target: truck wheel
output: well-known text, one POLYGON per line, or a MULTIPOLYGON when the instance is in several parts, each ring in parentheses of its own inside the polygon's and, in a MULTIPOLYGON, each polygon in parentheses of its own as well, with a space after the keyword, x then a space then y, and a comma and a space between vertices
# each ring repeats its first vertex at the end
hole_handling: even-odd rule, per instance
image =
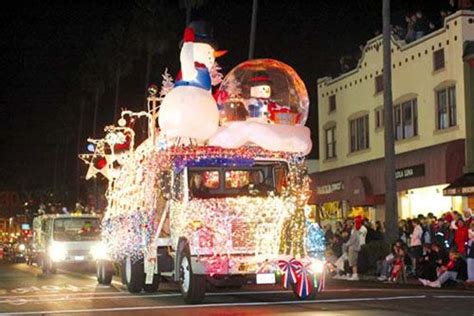
POLYGON ((97 280, 99 284, 106 285, 110 285, 113 277, 113 266, 111 262, 104 260, 99 260, 96 265, 97 269, 97 280))
POLYGON ((41 267, 43 274, 48 274, 49 272, 49 270, 46 262, 43 258, 41 262, 41 267))
POLYGON ((51 262, 49 267, 50 271, 52 274, 56 274, 57 272, 57 268, 56 264, 55 264, 51 262))
POLYGON ((206 275, 197 275, 193 273, 191 263, 191 258, 189 248, 185 247, 182 252, 180 256, 179 271, 180 287, 183 298, 186 303, 191 304, 196 304, 202 302, 205 296, 206 284, 206 275))
POLYGON ((144 274, 144 268, 143 259, 138 260, 134 262, 132 262, 131 258, 127 257, 124 263, 124 274, 128 291, 132 293, 137 293, 141 292, 141 291, 144 286, 145 275, 144 274))
MULTIPOLYGON (((160 281, 161 277, 160 274, 154 274, 153 279, 153 283, 151 284, 147 284, 145 283, 143 287, 144 291, 148 293, 153 293, 158 291, 160 281)), ((144 275, 145 277, 146 279, 146 275, 144 275)))

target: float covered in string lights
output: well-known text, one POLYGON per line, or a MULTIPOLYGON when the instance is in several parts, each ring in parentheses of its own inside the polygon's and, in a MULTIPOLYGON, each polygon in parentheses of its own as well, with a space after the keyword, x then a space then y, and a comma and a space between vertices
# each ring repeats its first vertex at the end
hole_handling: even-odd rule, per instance
MULTIPOLYGON (((98 172, 107 177, 110 182, 106 194, 108 205, 103 221, 102 235, 110 258, 117 261, 127 258, 148 260, 157 258, 157 239, 166 240, 171 255, 176 256, 179 241, 185 239, 197 261, 205 274, 280 273, 285 274, 285 284, 295 283, 303 297, 316 287, 316 275, 321 276, 310 268, 317 260, 324 260, 324 237, 319 226, 309 220, 305 210, 310 194, 309 178, 304 165, 304 155, 312 148, 309 134, 305 127, 304 94, 298 105, 285 109, 263 102, 263 106, 270 106, 273 112, 241 122, 222 122, 217 132, 204 141, 201 133, 195 140, 191 134, 173 134, 169 125, 165 134, 155 129, 158 113, 124 111, 119 126, 107 126, 105 139, 93 141, 95 152, 80 157, 90 165, 89 174, 94 177, 98 172), (135 148, 132 120, 144 116, 149 120, 149 137, 135 148), (194 195, 191 175, 200 171, 212 185, 206 188, 207 196, 194 195), (295 121, 291 124, 276 120, 286 116, 295 116, 295 121), (260 192, 257 184, 271 184, 268 190, 260 192), (256 130, 260 131, 255 138, 251 134, 256 130), (253 183, 260 177, 263 181, 253 183), (102 159, 99 165, 96 159, 102 159), (284 262, 293 262, 289 266, 284 262), (287 273, 298 277, 289 277, 287 273)), ((252 91, 263 98, 268 91, 264 86, 252 91)), ((256 82, 262 83, 262 76, 257 76, 256 82)), ((294 102, 294 93, 288 100, 294 102)))

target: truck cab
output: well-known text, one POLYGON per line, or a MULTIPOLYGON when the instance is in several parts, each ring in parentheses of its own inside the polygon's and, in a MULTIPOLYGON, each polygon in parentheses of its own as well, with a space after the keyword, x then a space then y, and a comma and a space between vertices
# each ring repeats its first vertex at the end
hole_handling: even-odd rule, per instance
POLYGON ((51 272, 55 274, 57 267, 69 264, 82 264, 93 263, 95 256, 94 252, 100 242, 100 217, 93 215, 43 215, 35 218, 33 222, 33 261, 43 268, 43 272, 47 273, 51 272))

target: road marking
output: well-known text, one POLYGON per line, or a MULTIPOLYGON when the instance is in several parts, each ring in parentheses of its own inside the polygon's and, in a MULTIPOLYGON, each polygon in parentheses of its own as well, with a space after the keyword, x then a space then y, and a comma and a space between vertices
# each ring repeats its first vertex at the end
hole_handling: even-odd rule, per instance
MULTIPOLYGON (((115 295, 124 296, 131 295, 134 297, 140 297, 146 295, 132 294, 125 290, 125 291, 112 286, 111 288, 117 289, 119 292, 79 292, 74 291, 70 293, 68 292, 44 294, 14 295, 0 295, 0 299, 22 299, 48 297, 58 297, 58 295, 63 295, 65 296, 74 295, 74 297, 83 296, 88 296, 90 297, 106 295, 115 295)), ((266 291, 262 290, 257 290, 253 291, 230 291, 212 292, 206 293, 206 296, 248 295, 282 294, 291 293, 291 290, 270 290, 266 291)), ((354 289, 326 289, 323 293, 340 292, 352 292, 354 289)), ((181 293, 160 293, 154 295, 165 297, 181 296, 181 293)), ((381 291, 379 289, 365 288, 361 288, 356 291, 363 292, 381 291)), ((396 292, 400 289, 386 289, 390 291, 396 292)), ((69 287, 75 287, 72 285, 68 285, 64 288, 69 290, 69 287)), ((123 287, 120 282, 117 282, 121 287, 123 287)), ((459 297, 458 295, 453 297, 459 297)), ((447 298, 451 296, 446 296, 447 298)))
POLYGON ((394 300, 417 299, 421 299, 426 298, 426 295, 421 295, 419 296, 406 296, 386 297, 364 298, 340 299, 313 300, 305 301, 254 302, 236 303, 196 304, 198 305, 180 305, 158 306, 125 307, 113 308, 86 309, 78 310, 67 310, 45 311, 19 312, 10 313, 9 315, 18 315, 41 314, 51 314, 74 313, 106 312, 121 311, 153 310, 172 309, 189 309, 204 308, 227 307, 256 306, 283 305, 317 304, 328 303, 354 302, 373 301, 387 301, 394 300))
POLYGON ((474 296, 465 295, 461 296, 463 295, 436 295, 438 296, 434 296, 432 297, 439 298, 467 298, 474 299, 474 296))
POLYGON ((12 295, 0 296, 0 299, 6 299, 11 298, 9 299, 20 298, 24 298, 43 297, 47 297, 51 296, 56 297, 59 295, 66 295, 64 296, 74 295, 75 297, 79 296, 92 295, 112 295, 110 294, 118 295, 123 294, 121 295, 126 295, 129 293, 125 292, 92 292, 70 293, 66 293, 62 292, 64 293, 47 294, 43 294, 23 295, 12 295))
MULTIPOLYGON (((267 291, 250 291, 214 292, 206 293, 206 296, 223 296, 240 295, 281 294, 291 293, 291 290, 271 290, 267 291)), ((74 298, 75 297, 82 296, 86 296, 90 297, 106 295, 114 295, 118 297, 123 297, 128 295, 132 295, 132 297, 145 297, 146 294, 142 295, 132 294, 127 291, 122 291, 118 292, 86 292, 74 293, 74 298)), ((52 297, 57 298, 58 294, 67 297, 73 294, 73 293, 57 293, 53 294, 48 294, 26 295, 12 295, 0 296, 0 299, 14 299, 43 298, 52 297)), ((181 293, 162 293, 158 294, 152 294, 158 297, 166 297, 181 296, 181 293)), ((323 292, 348 292, 353 291, 350 289, 330 289, 323 292)), ((373 289, 358 289, 360 291, 371 290, 373 289)))

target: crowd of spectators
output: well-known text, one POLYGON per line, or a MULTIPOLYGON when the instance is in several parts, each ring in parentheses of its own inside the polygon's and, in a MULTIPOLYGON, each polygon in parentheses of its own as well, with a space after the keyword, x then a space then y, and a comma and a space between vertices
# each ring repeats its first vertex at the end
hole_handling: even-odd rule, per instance
MULTIPOLYGON (((472 210, 467 208, 462 214, 455 211, 448 212, 437 218, 431 212, 426 216, 421 215, 411 219, 404 219, 399 222, 399 240, 392 245, 390 253, 380 258, 377 265, 378 281, 395 282, 408 276, 416 277, 424 286, 439 287, 450 282, 474 282, 474 224, 472 210)), ((358 255, 364 245, 385 239, 383 225, 379 222, 371 223, 360 216, 343 222, 337 222, 334 229, 329 225, 325 227, 325 231, 328 250, 327 260, 329 268, 334 274, 334 278, 338 279, 358 280, 358 255), (344 274, 348 263, 350 269, 348 274, 344 274)))
MULTIPOLYGON (((456 211, 448 212, 437 218, 431 213, 426 217, 420 214, 417 218, 400 221, 399 231, 401 246, 405 252, 405 264, 411 274, 417 277, 424 286, 439 287, 450 280, 455 282, 464 281, 474 282, 474 224, 471 209, 466 209, 462 214, 456 211)), ((383 262, 387 265, 391 265, 391 259, 388 255, 383 262)), ((383 271, 379 279, 384 280, 390 277, 383 271)))
MULTIPOLYGON (((474 0, 447 0, 444 4, 440 6, 440 10, 435 12, 426 12, 421 9, 405 13, 403 20, 400 16, 394 19, 396 22, 392 26, 392 32, 395 38, 406 43, 407 44, 417 40, 430 33, 444 26, 444 21, 446 17, 462 9, 470 9, 474 10, 474 0)), ((341 73, 344 73, 356 67, 364 49, 364 45, 359 45, 359 48, 356 53, 342 56, 339 60, 341 73)), ((374 33, 375 37, 381 34, 380 30, 376 30, 374 33)))
POLYGON ((379 220, 373 224, 359 215, 353 219, 347 219, 343 222, 337 221, 334 230, 329 224, 325 228, 325 236, 328 248, 328 264, 331 270, 336 273, 335 278, 342 277, 341 274, 345 269, 345 265, 347 262, 351 270, 351 275, 344 277, 353 280, 358 280, 358 254, 363 246, 374 241, 385 239, 382 225, 379 220))

